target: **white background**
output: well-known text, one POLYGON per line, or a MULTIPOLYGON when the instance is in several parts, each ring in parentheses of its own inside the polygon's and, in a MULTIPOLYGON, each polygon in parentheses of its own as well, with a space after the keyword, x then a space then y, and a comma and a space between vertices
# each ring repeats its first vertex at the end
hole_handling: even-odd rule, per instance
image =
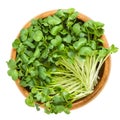
POLYGON ((106 85, 102 91, 93 101, 81 108, 71 111, 71 114, 67 115, 63 113, 56 115, 49 115, 45 114, 43 110, 37 112, 35 108, 31 108, 27 106, 24 102, 24 96, 20 92, 16 86, 14 82, 7 74, 7 70, 8 70, 6 62, 10 57, 11 49, 11 45, 20 30, 24 25, 28 21, 35 16, 43 12, 50 10, 62 8, 68 8, 73 7, 78 11, 85 14, 93 19, 97 21, 103 22, 105 25, 105 33, 107 37, 108 41, 110 45, 113 43, 120 48, 120 5, 119 0, 0 0, 0 120, 23 120, 27 119, 28 120, 90 120, 104 120, 108 119, 113 120, 120 120, 120 76, 119 78, 120 72, 120 63, 119 65, 120 57, 120 51, 112 55, 112 61, 111 72, 108 81, 106 85))

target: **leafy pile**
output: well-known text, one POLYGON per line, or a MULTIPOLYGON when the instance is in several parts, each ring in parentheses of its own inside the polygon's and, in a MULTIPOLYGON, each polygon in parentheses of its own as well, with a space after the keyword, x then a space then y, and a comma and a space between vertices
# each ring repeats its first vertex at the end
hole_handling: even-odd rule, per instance
POLYGON ((25 99, 26 104, 33 107, 34 105, 39 111, 39 103, 44 105, 45 113, 54 113, 56 114, 62 112, 69 113, 73 103, 77 100, 86 96, 92 93, 99 79, 100 79, 99 72, 105 61, 109 55, 117 51, 117 48, 113 45, 107 49, 103 45, 104 41, 100 38, 104 33, 104 24, 102 23, 91 20, 84 22, 78 19, 77 20, 78 13, 72 8, 65 10, 58 10, 54 15, 44 18, 34 19, 31 21, 31 25, 27 28, 23 28, 20 32, 19 38, 16 38, 12 45, 14 49, 16 49, 17 54, 15 60, 11 59, 7 62, 9 68, 8 73, 12 78, 14 80, 20 79, 20 85, 24 87, 25 89, 29 91, 29 96, 25 99))

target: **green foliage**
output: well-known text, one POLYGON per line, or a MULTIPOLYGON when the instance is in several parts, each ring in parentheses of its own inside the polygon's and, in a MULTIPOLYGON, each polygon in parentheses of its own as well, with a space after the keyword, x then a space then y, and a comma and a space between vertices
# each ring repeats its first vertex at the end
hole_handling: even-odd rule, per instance
POLYGON ((11 69, 16 69, 17 68, 15 60, 11 59, 7 62, 8 67, 11 69))
POLYGON ((36 30, 33 36, 33 39, 38 42, 43 38, 43 34, 39 29, 37 32, 36 30))
POLYGON ((7 62, 7 64, 9 68, 8 72, 7 72, 9 76, 11 76, 13 80, 17 80, 18 78, 18 71, 16 70, 17 66, 15 60, 11 59, 7 62))
POLYGON ((18 71, 13 69, 9 69, 11 70, 7 70, 9 71, 7 72, 9 76, 11 76, 13 80, 17 80, 18 78, 18 71))
POLYGON ((14 80, 20 79, 20 85, 29 90, 29 96, 26 98, 25 103, 33 108, 35 106, 38 111, 40 109, 38 104, 43 104, 45 107, 45 112, 49 114, 53 113, 57 114, 63 112, 69 114, 73 103, 78 100, 84 97, 93 92, 94 88, 98 81, 100 68, 101 68, 104 62, 110 54, 117 52, 118 48, 112 45, 108 48, 103 48, 104 41, 100 38, 104 34, 103 23, 92 21, 94 20, 89 20, 86 22, 77 19, 78 13, 72 8, 68 9, 62 10, 61 9, 57 11, 54 15, 44 18, 34 19, 31 21, 31 25, 27 28, 22 29, 18 38, 14 41, 12 45, 16 50, 17 54, 16 56, 16 60, 11 59, 7 62, 9 69, 8 74, 14 80))

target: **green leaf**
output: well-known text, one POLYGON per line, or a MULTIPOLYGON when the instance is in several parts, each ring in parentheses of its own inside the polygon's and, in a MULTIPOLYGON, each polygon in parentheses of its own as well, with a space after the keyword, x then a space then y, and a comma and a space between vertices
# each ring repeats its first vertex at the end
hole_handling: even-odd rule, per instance
POLYGON ((20 35, 21 41, 25 41, 28 37, 28 30, 25 28, 20 31, 20 35))
POLYGON ((37 25, 38 23, 37 19, 32 19, 31 21, 32 25, 37 25))
POLYGON ((55 26, 51 29, 50 33, 55 36, 56 35, 63 29, 63 26, 61 24, 57 26, 55 26))
POLYGON ((61 56, 57 53, 54 53, 52 57, 55 58, 57 58, 61 56))
POLYGON ((23 54, 24 53, 26 48, 25 45, 21 44, 20 45, 17 49, 17 51, 19 54, 23 54))
POLYGON ((21 54, 21 56, 20 56, 23 62, 24 63, 28 63, 29 59, 27 55, 25 54, 21 54))
POLYGON ((26 86, 27 87, 30 89, 34 87, 35 87, 34 78, 32 78, 32 80, 27 83, 26 86))
POLYGON ((71 98, 70 93, 66 92, 68 91, 64 91, 61 93, 67 103, 71 98))
POLYGON ((32 26, 31 25, 28 29, 28 33, 30 37, 26 40, 31 39, 32 42, 33 38, 34 32, 34 27, 32 26))
POLYGON ((80 24, 79 23, 75 23, 72 28, 73 32, 75 35, 79 36, 81 31, 80 28, 80 24))
POLYGON ((46 68, 42 66, 39 66, 39 74, 40 78, 41 78, 45 80, 47 76, 46 72, 46 68))
POLYGON ((33 64, 33 66, 37 67, 41 65, 43 65, 37 60, 35 60, 33 64))
POLYGON ((67 114, 70 114, 70 109, 68 108, 64 108, 64 112, 67 114))
POLYGON ((80 38, 85 38, 86 34, 81 32, 80 34, 80 38))
POLYGON ((28 34, 28 29, 25 28, 21 30, 20 33, 21 37, 23 35, 27 36, 28 34))
POLYGON ((37 42, 38 42, 43 39, 43 35, 42 31, 39 30, 35 32, 33 36, 33 39, 37 42))
POLYGON ((71 43, 72 39, 71 35, 69 34, 63 38, 63 41, 67 43, 71 43))
POLYGON ((50 93, 50 89, 46 87, 44 87, 42 91, 43 94, 45 95, 49 95, 50 93))
POLYGON ((103 25, 104 27, 104 24, 99 22, 96 22, 92 20, 87 20, 89 21, 85 22, 83 26, 84 26, 85 30, 85 32, 92 34, 93 34, 98 37, 102 36, 104 32, 103 25))
POLYGON ((71 14, 75 13, 75 9, 74 8, 70 8, 65 11, 69 14, 71 14))
POLYGON ((66 24, 67 28, 70 29, 74 23, 74 21, 72 21, 68 20, 66 24))
POLYGON ((65 46, 65 45, 61 43, 58 47, 58 48, 60 51, 64 50, 65 46))
POLYGON ((101 59, 105 57, 108 53, 108 50, 106 48, 102 48, 102 49, 97 52, 99 52, 99 56, 97 56, 101 59))
POLYGON ((35 45, 32 43, 31 42, 31 41, 25 41, 24 44, 33 49, 34 47, 35 49, 35 45))
POLYGON ((62 35, 66 35, 70 33, 65 29, 64 29, 60 32, 62 35))
POLYGON ((32 78, 33 77, 34 77, 38 75, 38 71, 35 69, 30 69, 29 72, 32 78))
POLYGON ((63 105, 56 105, 58 106, 54 106, 54 113, 57 114, 63 112, 65 110, 65 106, 63 105))
POLYGON ((11 76, 13 80, 17 80, 18 78, 18 71, 14 69, 9 69, 11 70, 7 70, 9 71, 7 72, 9 76, 11 76))
POLYGON ((94 50, 98 49, 97 48, 97 44, 96 41, 90 40, 92 41, 88 42, 88 45, 94 50))
POLYGON ((7 64, 10 69, 14 69, 18 66, 16 66, 16 61, 12 59, 10 59, 7 63, 7 64))
POLYGON ((67 53, 69 58, 73 59, 74 58, 76 54, 75 51, 71 50, 69 50, 68 53, 67 53))
POLYGON ((24 87, 27 87, 28 85, 26 81, 20 80, 20 85, 24 87))
POLYGON ((20 39, 17 38, 17 40, 16 38, 12 44, 12 47, 16 49, 18 48, 21 42, 20 43, 20 39))
POLYGON ((58 35, 54 38, 56 39, 51 40, 51 43, 53 46, 57 46, 61 44, 62 40, 62 38, 58 35))
POLYGON ((62 9, 58 9, 60 10, 56 10, 58 11, 54 14, 60 18, 65 18, 66 15, 65 14, 63 10, 62 9))
POLYGON ((47 59, 46 58, 48 57, 49 53, 50 52, 48 48, 46 48, 46 49, 42 51, 42 53, 41 58, 47 59))
POLYGON ((31 91, 31 93, 35 94, 36 93, 38 92, 38 89, 34 87, 33 87, 31 91))
POLYGON ((79 50, 81 46, 85 45, 87 43, 87 39, 85 38, 80 38, 78 41, 74 42, 73 47, 76 49, 74 50, 79 50))
POLYGON ((68 18, 68 20, 75 20, 79 13, 77 12, 73 12, 68 18))
POLYGON ((33 53, 34 55, 33 51, 28 50, 26 49, 24 53, 29 57, 27 58, 29 58, 33 57, 33 53))
POLYGON ((93 54, 93 50, 90 48, 92 47, 84 46, 80 48, 79 51, 79 55, 88 56, 94 55, 93 54))
POLYGON ((57 25, 61 23, 62 22, 60 18, 54 15, 55 16, 48 16, 47 20, 48 24, 53 25, 57 25))
POLYGON ((36 103, 35 104, 36 110, 39 111, 40 109, 40 105, 36 103))
POLYGON ((34 58, 38 58, 40 55, 40 51, 39 47, 36 47, 35 51, 33 55, 34 58))
POLYGON ((36 58, 35 57, 31 57, 28 63, 29 64, 33 63, 34 62, 36 58))
POLYGON ((63 97, 59 95, 55 95, 53 98, 53 104, 58 105, 59 105, 65 102, 63 97))
POLYGON ((109 49, 109 52, 110 54, 115 53, 119 50, 117 49, 119 48, 115 47, 116 46, 112 44, 109 49))
POLYGON ((34 97, 38 100, 36 101, 41 101, 42 100, 42 96, 40 92, 37 92, 34 97))
POLYGON ((34 107, 35 105, 35 104, 32 94, 28 94, 30 95, 25 99, 25 103, 29 106, 34 107))
POLYGON ((49 95, 41 94, 42 95, 41 100, 42 103, 45 103, 49 101, 49 95))

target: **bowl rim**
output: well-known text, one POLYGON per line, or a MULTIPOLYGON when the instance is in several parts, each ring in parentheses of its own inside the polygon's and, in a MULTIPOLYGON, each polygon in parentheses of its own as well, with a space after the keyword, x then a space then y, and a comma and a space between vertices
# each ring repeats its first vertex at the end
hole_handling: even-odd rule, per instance
MULTIPOLYGON (((105 60, 104 65, 104 67, 102 76, 100 80, 96 86, 95 87, 94 91, 90 94, 83 98, 77 101, 76 101, 72 104, 72 108, 71 108, 72 110, 83 106, 84 105, 85 105, 91 101, 101 92, 105 85, 108 79, 110 73, 111 65, 111 56, 110 56, 105 60)), ((54 14, 58 11, 56 10, 49 10, 51 11, 44 12, 32 18, 32 19, 34 18, 35 19, 44 18, 54 14)), ((21 93, 26 97, 27 97, 29 93, 24 87, 20 86, 20 81, 19 79, 15 81, 16 84, 21 93)), ((92 20, 92 19, 82 13, 79 13, 77 17, 79 19, 83 21, 84 22, 89 21, 87 20, 92 20)), ((107 48, 109 47, 109 45, 107 39, 105 35, 102 35, 101 39, 105 40, 104 41, 104 42, 103 46, 107 48)), ((15 61, 16 55, 16 51, 13 47, 12 49, 11 54, 11 59, 14 59, 15 61)), ((31 24, 31 20, 27 22, 22 28, 28 28, 31 24)), ((17 36, 18 39, 19 35, 19 33, 17 36)))

